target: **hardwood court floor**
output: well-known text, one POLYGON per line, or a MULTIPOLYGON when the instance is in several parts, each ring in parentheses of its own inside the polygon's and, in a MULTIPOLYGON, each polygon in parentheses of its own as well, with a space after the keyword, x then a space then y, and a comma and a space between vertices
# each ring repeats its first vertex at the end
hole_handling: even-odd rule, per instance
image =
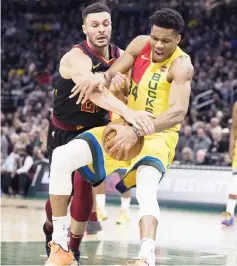
MULTIPOLYGON (((222 218, 221 214, 217 213, 197 212, 183 211, 171 209, 161 209, 161 220, 157 236, 157 246, 156 251, 157 265, 237 265, 237 224, 231 228, 227 228, 223 229, 220 224, 222 218)), ((44 236, 42 232, 42 226, 45 220, 44 207, 44 201, 11 199, 1 198, 1 265, 43 265, 46 259, 44 247, 44 236)), ((127 226, 121 226, 114 224, 120 208, 116 206, 108 206, 109 219, 103 223, 103 231, 96 235, 90 236, 85 236, 81 248, 82 259, 81 260, 82 265, 107 265, 120 266, 127 265, 127 262, 135 259, 139 249, 139 232, 136 220, 137 206, 131 207, 131 220, 127 226)))

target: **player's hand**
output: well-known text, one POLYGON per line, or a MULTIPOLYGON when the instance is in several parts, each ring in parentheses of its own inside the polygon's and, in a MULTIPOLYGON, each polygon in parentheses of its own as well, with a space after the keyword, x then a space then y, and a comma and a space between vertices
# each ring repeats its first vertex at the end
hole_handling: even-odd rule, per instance
POLYGON ((102 91, 104 87, 100 84, 103 84, 105 81, 104 76, 99 73, 94 75, 92 80, 85 80, 80 83, 75 85, 71 91, 73 93, 68 97, 71 98, 72 98, 79 94, 78 100, 77 100, 76 104, 84 103, 88 100, 89 100, 91 94, 96 91, 102 91))
POLYGON ((152 135, 154 132, 155 134, 155 129, 153 121, 153 118, 155 118, 155 116, 149 112, 145 111, 137 111, 130 109, 125 113, 124 118, 127 122, 131 124, 139 130, 144 132, 143 136, 144 135, 152 135))
POLYGON ((126 77, 126 75, 122 74, 119 72, 118 71, 112 79, 111 78, 110 85, 108 80, 106 80, 105 88, 106 87, 108 87, 109 91, 113 93, 120 91, 121 91, 121 87, 122 87, 125 81, 126 77))
POLYGON ((113 125, 111 125, 108 130, 116 130, 117 133, 115 137, 111 140, 107 142, 106 147, 108 150, 108 154, 111 155, 115 152, 117 151, 117 160, 127 160, 128 156, 128 153, 138 140, 138 137, 131 126, 113 125))

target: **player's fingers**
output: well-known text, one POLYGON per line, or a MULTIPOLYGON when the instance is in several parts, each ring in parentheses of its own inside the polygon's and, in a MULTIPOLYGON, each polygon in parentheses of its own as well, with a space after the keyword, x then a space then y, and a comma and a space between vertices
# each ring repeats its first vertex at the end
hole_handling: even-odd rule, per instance
POLYGON ((115 143, 114 139, 113 139, 109 141, 105 144, 105 148, 108 150, 110 150, 115 144, 115 143))
POLYGON ((116 157, 119 161, 122 157, 123 155, 123 150, 121 141, 117 141, 113 143, 115 144, 111 147, 110 148, 108 152, 110 156, 115 152, 117 151, 116 157))
POLYGON ((125 149, 124 147, 124 151, 123 160, 128 160, 129 150, 130 152, 131 147, 127 146, 126 147, 125 149))
POLYGON ((78 94, 80 93, 80 91, 78 87, 69 97, 69 98, 73 98, 74 97, 78 94))
POLYGON ((73 87, 73 91, 70 92, 74 92, 69 96, 69 98, 73 98, 74 97, 78 94, 79 94, 82 89, 86 86, 87 82, 83 81, 81 83, 77 84, 73 87))
POLYGON ((93 90, 90 85, 85 91, 84 96, 82 100, 82 104, 83 104, 90 99, 91 94, 93 93, 93 90))
POLYGON ((119 161, 124 158, 124 154, 125 150, 122 144, 121 144, 119 148, 118 149, 116 158, 118 159, 116 160, 120 160, 119 161))
POLYGON ((71 92, 73 92, 77 89, 78 85, 77 84, 72 88, 71 92))
MULTIPOLYGON (((149 135, 154 133, 155 127, 154 129, 154 125, 151 119, 147 117, 141 117, 141 119, 139 120, 141 124, 139 125, 146 127, 147 131, 148 131, 147 134, 149 134, 149 135)), ((143 129, 145 132, 144 128, 143 129)))
POLYGON ((81 91, 79 95, 79 97, 76 103, 76 104, 80 104, 82 100, 85 96, 85 94, 87 87, 85 86, 81 91))
POLYGON ((147 135, 151 134, 149 132, 149 127, 147 125, 146 121, 144 121, 140 118, 137 118, 137 122, 139 126, 140 126, 142 131, 144 131, 146 135, 147 135))
POLYGON ((139 121, 135 120, 130 123, 135 127, 135 128, 139 130, 143 130, 141 126, 138 122, 139 121))
POLYGON ((144 114, 150 117, 151 118, 155 118, 155 115, 149 112, 145 111, 144 110, 144 114))

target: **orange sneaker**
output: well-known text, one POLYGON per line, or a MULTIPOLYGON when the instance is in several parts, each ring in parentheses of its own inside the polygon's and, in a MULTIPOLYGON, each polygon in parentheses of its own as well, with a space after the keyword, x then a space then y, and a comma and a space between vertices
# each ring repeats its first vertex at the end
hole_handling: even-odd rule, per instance
POLYGON ((70 248, 68 252, 64 250, 61 246, 51 241, 49 244, 50 249, 51 249, 49 258, 47 260, 45 265, 50 266, 69 266, 78 265, 77 261, 74 258, 74 256, 70 248))

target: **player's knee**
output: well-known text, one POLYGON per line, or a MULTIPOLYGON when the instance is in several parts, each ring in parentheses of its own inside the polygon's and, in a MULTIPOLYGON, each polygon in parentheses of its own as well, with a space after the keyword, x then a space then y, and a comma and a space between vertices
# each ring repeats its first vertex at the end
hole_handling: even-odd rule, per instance
POLYGON ((147 216, 152 216, 159 220, 160 216, 160 210, 159 205, 157 199, 157 195, 156 191, 152 191, 148 192, 146 191, 142 191, 142 189, 141 189, 136 192, 136 197, 139 204, 139 218, 138 220, 140 221, 142 217, 147 216))
POLYGON ((54 195, 70 195, 72 190, 72 187, 71 174, 73 170, 70 169, 68 160, 70 160, 70 157, 68 157, 66 152, 65 151, 64 146, 59 146, 61 147, 56 148, 53 152, 52 160, 50 168, 50 173, 49 190, 49 194, 54 195))
POLYGON ((66 146, 65 145, 55 148, 52 155, 51 170, 53 171, 55 168, 60 169, 67 169, 69 164, 70 157, 68 155, 66 151, 66 146))
POLYGON ((158 220, 160 216, 160 211, 157 199, 157 195, 158 185, 161 177, 161 173, 155 168, 150 166, 141 166, 138 168, 136 182, 137 180, 136 197, 139 204, 139 221, 143 216, 150 215, 154 217, 158 220))

